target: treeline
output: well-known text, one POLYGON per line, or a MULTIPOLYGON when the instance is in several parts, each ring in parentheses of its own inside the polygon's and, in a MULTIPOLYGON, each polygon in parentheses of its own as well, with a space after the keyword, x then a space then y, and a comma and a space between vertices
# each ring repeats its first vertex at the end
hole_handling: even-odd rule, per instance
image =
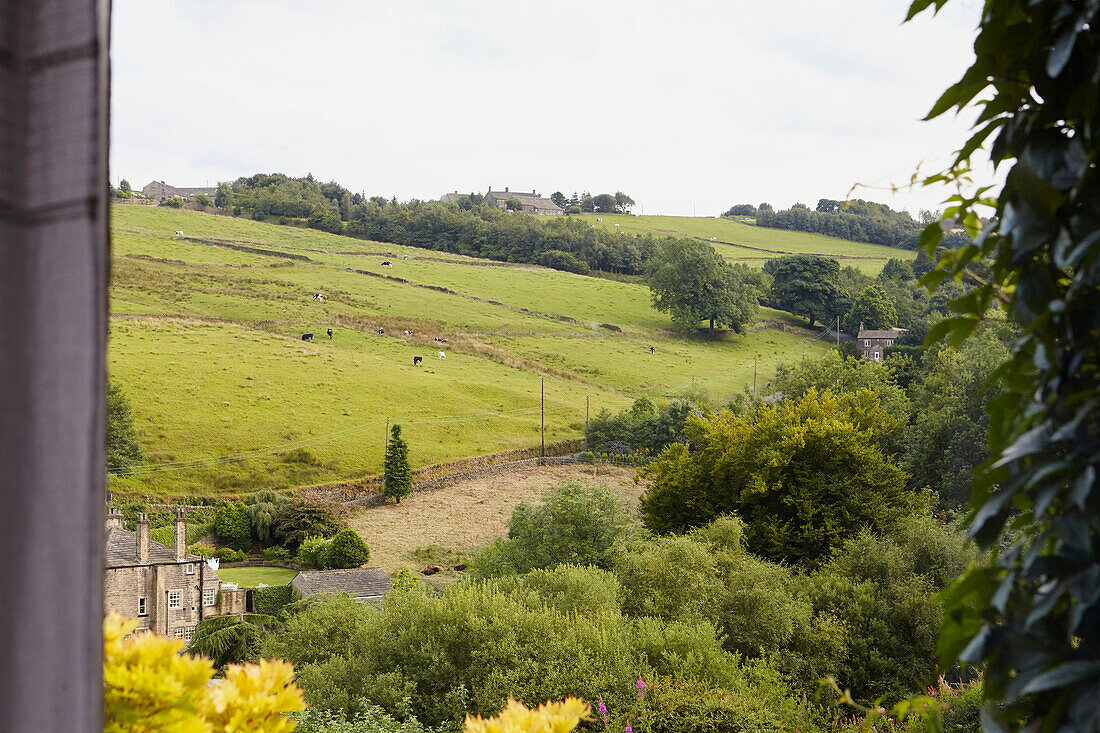
MULTIPOLYGON (((484 203, 478 193, 462 197, 455 203, 414 200, 406 202, 354 193, 333 182, 322 183, 310 176, 293 178, 280 174, 259 174, 219 185, 215 205, 258 220, 274 219, 283 224, 303 224, 320 230, 378 241, 510 262, 530 263, 583 274, 593 270, 630 275, 641 274, 659 239, 648 234, 634 235, 606 232, 576 219, 519 216, 484 203)), ((602 202, 613 209, 634 203, 628 196, 603 194, 591 199, 609 198, 602 202), (617 196, 626 199, 619 205, 617 196)))
POLYGON ((753 216, 758 226, 826 235, 847 240, 910 249, 915 249, 919 241, 920 224, 905 211, 896 211, 884 204, 861 200, 839 201, 821 198, 812 212, 806 204, 796 203, 789 209, 776 211, 766 203, 756 207, 749 204, 734 205, 724 216, 753 216))

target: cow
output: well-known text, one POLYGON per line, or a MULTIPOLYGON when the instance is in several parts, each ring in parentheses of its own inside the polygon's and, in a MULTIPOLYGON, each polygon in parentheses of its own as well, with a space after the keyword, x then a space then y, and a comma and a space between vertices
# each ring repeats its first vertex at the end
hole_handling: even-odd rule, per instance
POLYGON ((406 253, 406 255, 404 255, 403 260, 406 261, 410 258, 409 257, 406 253))
POLYGON ((655 347, 651 346, 650 349, 650 354, 655 354, 655 347))
POLYGON ((312 333, 308 333, 301 336, 301 340, 306 341, 313 342, 313 335, 312 333))
POLYGON ((438 355, 438 359, 441 360, 445 360, 445 352, 439 350, 438 355))
POLYGON ((428 565, 425 569, 420 573, 427 576, 432 575, 442 571, 442 567, 434 565, 428 565))
POLYGON ((330 339, 330 341, 333 337, 333 331, 330 327, 328 330, 327 328, 327 334, 330 339))
POLYGON ((436 343, 448 343, 447 340, 439 337, 435 337, 435 339, 434 339, 436 343))
POLYGON ((385 333, 384 328, 379 328, 378 331, 378 335, 382 336, 385 333))
POLYGON ((179 230, 178 230, 176 231, 175 232, 175 236, 180 237, 184 235, 183 231, 179 230))
POLYGON ((413 332, 409 331, 410 330, 405 330, 404 333, 404 335, 408 336, 413 335, 413 332))
POLYGON ((454 566, 454 570, 460 572, 467 570, 467 566, 464 562, 454 566))
POLYGON ((382 267, 387 267, 392 268, 392 262, 387 260, 382 262, 382 267))
POLYGON ((419 366, 422 364, 423 358, 420 356, 414 356, 413 358, 413 362, 414 366, 419 366))

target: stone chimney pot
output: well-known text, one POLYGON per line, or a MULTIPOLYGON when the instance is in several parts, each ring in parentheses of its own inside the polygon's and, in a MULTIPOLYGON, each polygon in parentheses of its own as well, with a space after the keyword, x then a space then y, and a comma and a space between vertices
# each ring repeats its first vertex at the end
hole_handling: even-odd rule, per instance
POLYGON ((146 513, 139 513, 137 523, 137 562, 142 563, 148 563, 150 560, 150 544, 151 524, 146 513))
POLYGON ((186 553, 186 520, 183 508, 178 508, 175 520, 175 560, 182 561, 186 553))

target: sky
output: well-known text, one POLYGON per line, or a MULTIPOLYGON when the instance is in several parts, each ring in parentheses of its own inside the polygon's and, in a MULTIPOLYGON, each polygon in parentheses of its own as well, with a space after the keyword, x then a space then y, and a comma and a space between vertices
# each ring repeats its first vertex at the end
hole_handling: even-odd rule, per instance
MULTIPOLYGON (((203 186, 260 172, 313 176, 367 194, 432 200, 447 191, 512 190, 626 192, 636 200, 635 213, 716 216, 735 203, 769 202, 778 208, 849 196, 880 201, 899 209, 937 208, 950 191, 922 188, 895 194, 889 188, 945 166, 965 139, 974 113, 921 122, 934 100, 970 65, 980 0, 952 0, 934 19, 929 11, 905 25, 906 0, 783 0, 769 3, 723 0, 540 3, 490 0, 439 1, 113 0, 111 179, 126 178, 136 189, 155 179, 179 186, 203 186)), ((987 165, 977 168, 982 183, 993 179, 987 165)))

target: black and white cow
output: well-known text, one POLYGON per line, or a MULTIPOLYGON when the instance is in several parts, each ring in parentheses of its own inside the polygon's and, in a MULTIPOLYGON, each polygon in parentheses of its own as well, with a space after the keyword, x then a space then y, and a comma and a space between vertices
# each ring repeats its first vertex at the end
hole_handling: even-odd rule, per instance
POLYGON ((382 336, 385 333, 384 328, 379 328, 378 331, 378 335, 382 336))
POLYGON ((308 333, 301 336, 301 340, 306 341, 313 342, 313 335, 312 333, 308 333))
POLYGON ((422 364, 423 358, 420 356, 414 356, 413 358, 413 362, 414 366, 419 366, 422 364))
POLYGON ((330 339, 330 341, 333 337, 333 329, 329 328, 328 330, 327 328, 327 334, 330 339))

